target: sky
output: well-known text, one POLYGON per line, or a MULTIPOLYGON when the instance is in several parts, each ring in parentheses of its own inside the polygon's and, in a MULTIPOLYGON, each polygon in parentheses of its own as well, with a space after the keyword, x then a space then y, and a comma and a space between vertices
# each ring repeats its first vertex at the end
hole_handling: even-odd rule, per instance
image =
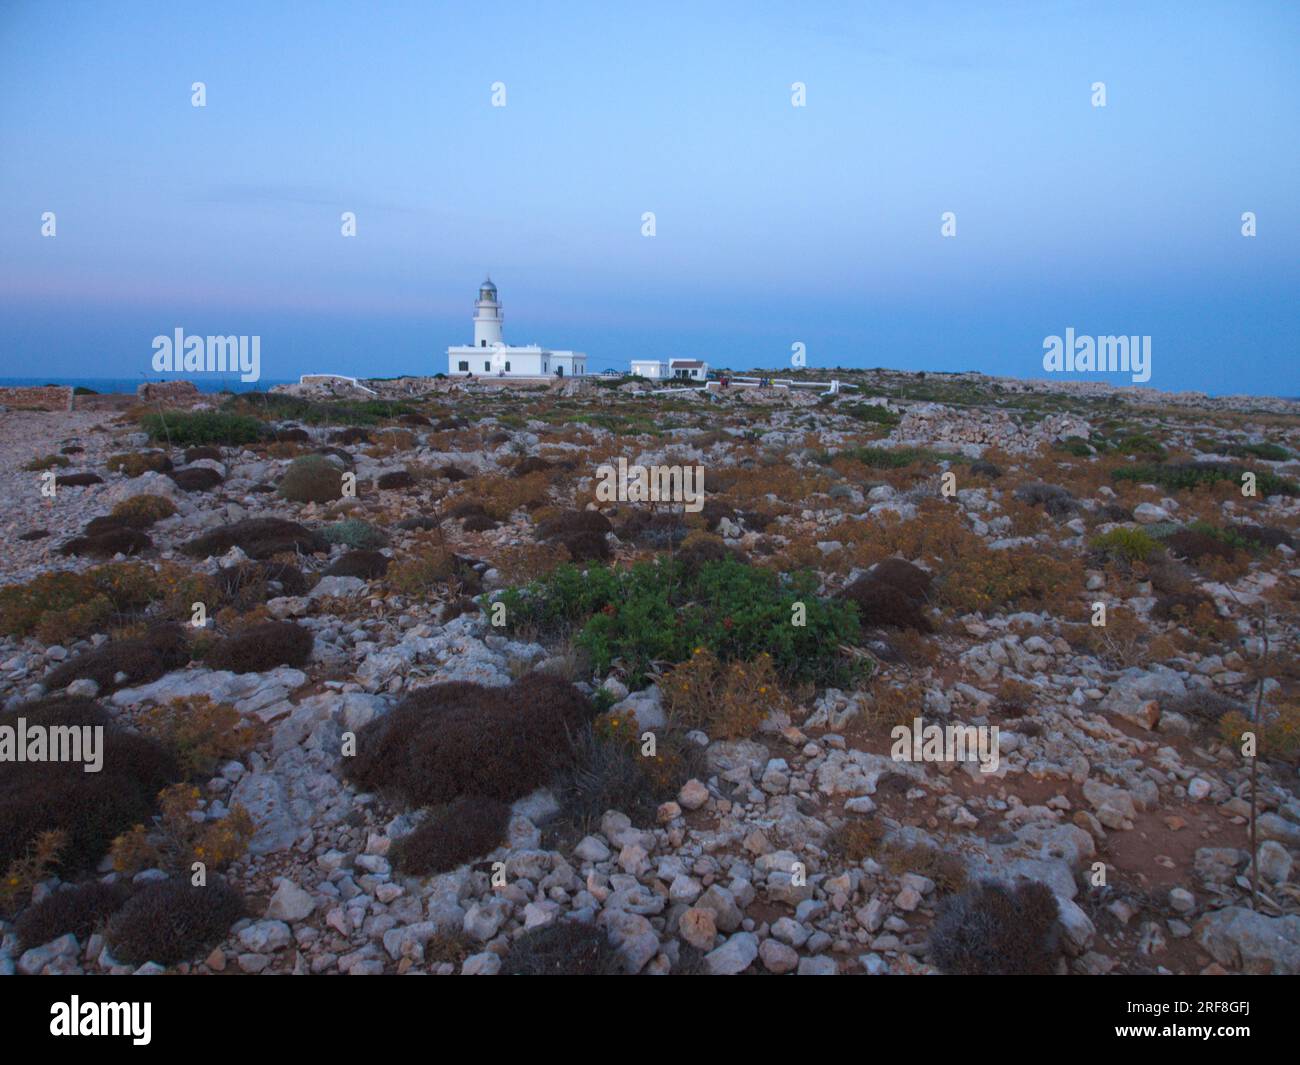
MULTIPOLYGON (((0 1, 0 377, 149 377, 157 334, 259 335, 264 379, 324 371, 371 377, 446 371, 446 346, 471 342, 476 287, 488 272, 500 289, 507 341, 587 351, 591 370, 626 367, 631 358, 697 357, 730 368, 787 366, 798 342, 810 368, 874 367, 1043 377, 1044 339, 1057 334, 1151 336, 1151 388, 1300 396, 1300 3, 1223 3, 653 3, 120 3, 0 1), (355 212, 356 237, 343 237, 341 215, 355 212), (193 106, 193 83, 205 84, 206 106, 193 106), (1256 236, 1243 236, 1243 213, 1254 213, 1256 236), (941 235, 945 211, 955 215, 955 236, 941 235)), ((1131 376, 1081 371, 1058 376, 1131 385, 1131 376)))

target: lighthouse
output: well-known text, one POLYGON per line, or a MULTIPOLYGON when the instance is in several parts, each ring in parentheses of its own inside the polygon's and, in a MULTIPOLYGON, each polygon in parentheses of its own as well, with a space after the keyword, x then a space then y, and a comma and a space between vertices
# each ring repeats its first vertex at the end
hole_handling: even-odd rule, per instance
POLYGON ((475 305, 474 326, 474 347, 479 348, 492 348, 503 343, 503 316, 496 286, 488 276, 480 286, 478 298, 475 305))
POLYGON ((486 378, 521 378, 544 379, 555 377, 578 377, 586 375, 586 357, 584 353, 565 350, 555 350, 535 344, 507 346, 503 338, 503 315, 496 286, 488 276, 479 287, 473 320, 473 345, 451 346, 447 350, 449 376, 481 375, 486 378))

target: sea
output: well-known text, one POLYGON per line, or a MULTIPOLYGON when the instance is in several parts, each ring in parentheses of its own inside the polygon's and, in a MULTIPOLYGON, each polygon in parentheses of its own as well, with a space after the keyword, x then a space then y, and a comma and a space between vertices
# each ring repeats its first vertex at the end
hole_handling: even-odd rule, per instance
MULTIPOLYGON (((86 388, 100 394, 124 393, 134 395, 139 385, 177 379, 171 378, 138 376, 134 378, 88 378, 52 377, 44 378, 0 377, 0 387, 31 387, 51 385, 86 388)), ((273 385, 295 383, 297 379, 289 380, 262 379, 255 382, 243 382, 237 374, 212 374, 204 373, 189 376, 183 379, 193 382, 201 393, 242 392, 268 391, 273 385)))

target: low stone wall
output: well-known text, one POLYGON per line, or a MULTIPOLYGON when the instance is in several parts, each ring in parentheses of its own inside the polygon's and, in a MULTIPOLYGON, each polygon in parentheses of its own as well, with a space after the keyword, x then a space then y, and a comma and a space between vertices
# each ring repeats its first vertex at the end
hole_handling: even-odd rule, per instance
POLYGON ((69 411, 73 409, 73 388, 65 386, 39 386, 35 387, 0 387, 0 407, 19 409, 41 409, 55 411, 69 411))
POLYGON ((199 401, 203 396, 192 382, 184 380, 142 383, 137 388, 137 398, 144 403, 167 406, 189 406, 199 401))

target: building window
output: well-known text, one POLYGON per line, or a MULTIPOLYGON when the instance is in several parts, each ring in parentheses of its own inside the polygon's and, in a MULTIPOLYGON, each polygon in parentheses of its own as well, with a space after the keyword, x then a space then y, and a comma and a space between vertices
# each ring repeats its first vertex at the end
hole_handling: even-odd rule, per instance
POLYGON ((504 367, 505 370, 508 374, 511 370, 511 363, 508 361, 506 361, 504 367))
POLYGON ((459 371, 464 372, 469 372, 469 366, 468 361, 461 360, 458 365, 459 371))
POLYGON ((490 362, 485 360, 484 365, 484 372, 490 372, 490 362))
POLYGON ((486 341, 485 339, 482 339, 480 343, 481 348, 482 347, 486 347, 487 346, 486 341))

